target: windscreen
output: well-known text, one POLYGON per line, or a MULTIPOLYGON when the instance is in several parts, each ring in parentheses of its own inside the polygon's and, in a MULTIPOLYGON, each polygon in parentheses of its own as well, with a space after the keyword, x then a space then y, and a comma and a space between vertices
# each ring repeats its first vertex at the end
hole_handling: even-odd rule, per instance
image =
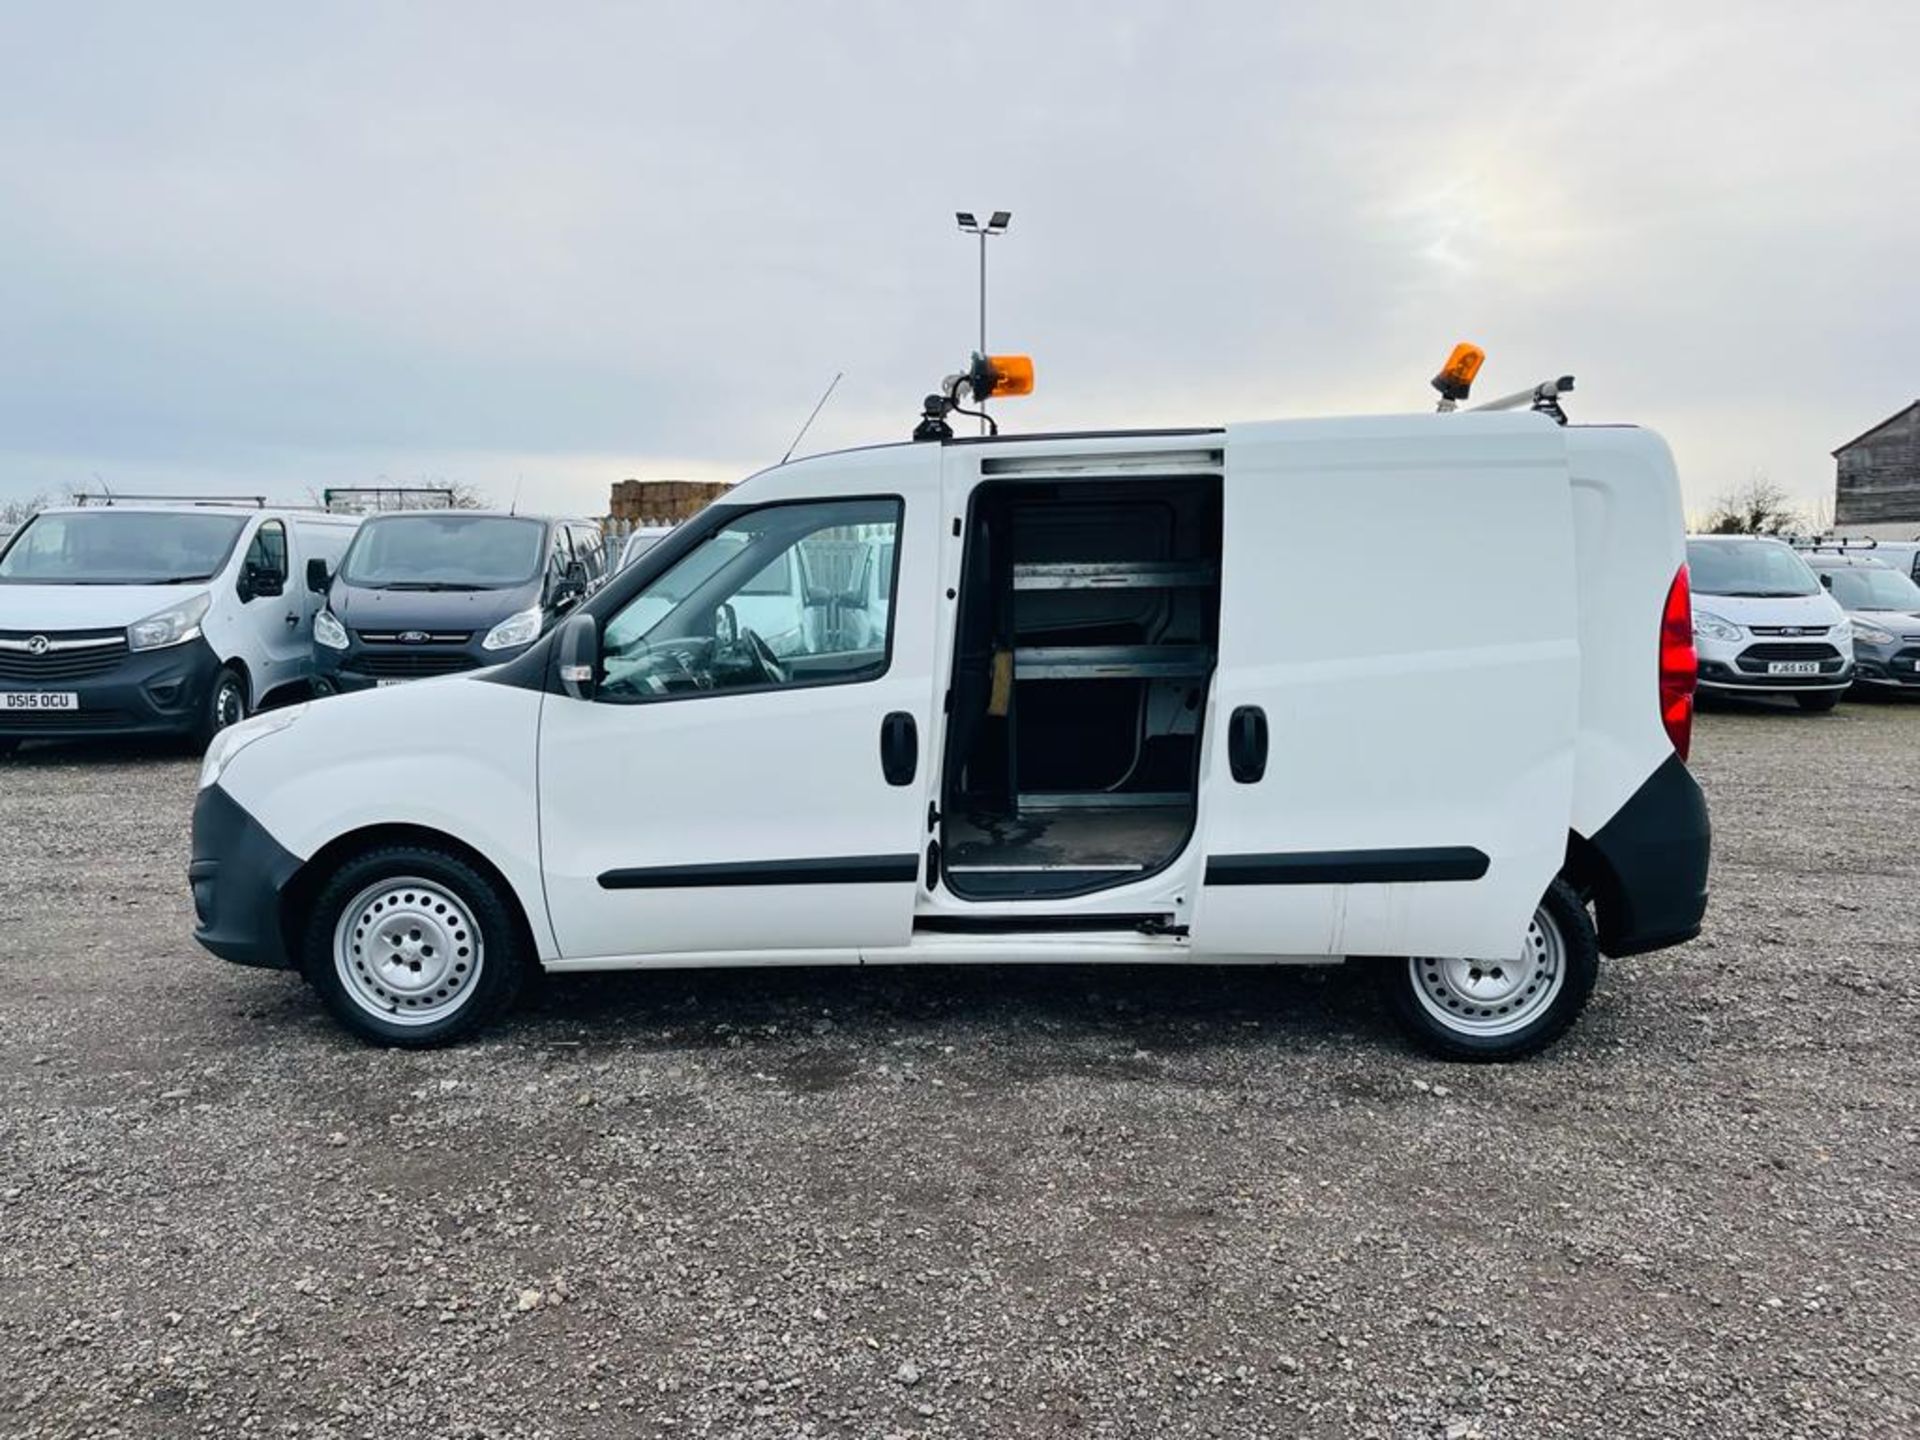
POLYGON ((1831 594, 1844 609, 1852 611, 1892 611, 1920 613, 1920 586, 1906 576, 1890 569, 1878 566, 1858 566, 1833 569, 1825 572, 1831 579, 1831 594))
POLYGON ((102 509, 98 511, 41 513, 18 532, 0 560, 0 584, 138 585, 185 583, 209 579, 221 569, 246 523, 243 517, 186 511, 166 512, 102 509))
POLYGON ((1687 554, 1692 593, 1755 598, 1801 596, 1820 594, 1821 585, 1803 559, 1782 542, 1758 539, 1688 541, 1687 554))
POLYGON ((376 516, 362 524, 343 562, 340 576, 350 584, 375 588, 412 589, 496 589, 525 584, 537 575, 544 552, 545 525, 537 519, 449 513, 445 514, 376 516))

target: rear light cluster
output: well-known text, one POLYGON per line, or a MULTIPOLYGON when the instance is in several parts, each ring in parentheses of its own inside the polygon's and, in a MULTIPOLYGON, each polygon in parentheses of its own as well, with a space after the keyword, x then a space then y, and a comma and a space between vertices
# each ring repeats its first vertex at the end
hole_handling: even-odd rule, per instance
POLYGON ((1671 583, 1661 619, 1659 654, 1659 701, 1662 723, 1677 754, 1684 762, 1689 756, 1698 668, 1691 615, 1690 586, 1687 568, 1683 563, 1671 583))

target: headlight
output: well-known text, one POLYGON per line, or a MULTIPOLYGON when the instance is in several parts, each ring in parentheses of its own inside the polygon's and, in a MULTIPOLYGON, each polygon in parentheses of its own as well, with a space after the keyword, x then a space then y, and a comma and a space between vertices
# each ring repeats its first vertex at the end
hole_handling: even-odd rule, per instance
POLYGON ((338 650, 346 650, 349 645, 349 638, 345 628, 329 609, 324 608, 316 614, 313 629, 314 639, 321 645, 338 650))
POLYGON ((288 728, 308 710, 309 704, 301 703, 283 709, 273 710, 222 730, 215 736, 205 754, 199 779, 199 788, 203 789, 216 783, 233 758, 246 748, 259 740, 288 728))
POLYGON ((483 648, 490 651, 525 646, 540 636, 544 613, 536 607, 515 614, 492 628, 482 641, 483 648))
POLYGON ((1854 634, 1854 627, 1851 621, 1844 618, 1828 630, 1829 638, 1836 643, 1850 642, 1854 634))
POLYGON ((129 650, 144 651, 181 644, 196 638, 201 634, 200 623, 210 607, 210 596, 203 592, 156 613, 128 627, 127 634, 129 650))
MULTIPOLYGON (((1897 638, 1893 633, 1867 621, 1857 620, 1851 622, 1851 633, 1854 640, 1877 646, 1890 645, 1896 643, 1897 638)), ((1838 635, 1840 631, 1836 630, 1834 634, 1838 635)))
POLYGON ((1738 642, 1743 636, 1739 626, 1712 613, 1696 609, 1693 613, 1693 626, 1696 634, 1727 642, 1738 642))

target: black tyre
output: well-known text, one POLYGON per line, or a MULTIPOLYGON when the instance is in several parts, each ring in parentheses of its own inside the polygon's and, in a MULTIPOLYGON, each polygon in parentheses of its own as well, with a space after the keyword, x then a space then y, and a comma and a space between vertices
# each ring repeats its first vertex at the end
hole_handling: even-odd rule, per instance
POLYGON ((516 906, 497 882, 460 857, 433 848, 397 845, 376 848, 347 860, 323 886, 309 914, 301 944, 302 968, 337 1020, 360 1036, 381 1045, 426 1049, 456 1042, 508 1008, 518 995, 531 955, 516 906))
POLYGON ((1470 961, 1418 958, 1385 963, 1382 973, 1384 997, 1396 1020, 1416 1043, 1436 1057, 1463 1061, 1508 1061, 1534 1054, 1553 1042, 1573 1024, 1589 998, 1598 973, 1597 938, 1589 912, 1569 885, 1557 879, 1539 904, 1513 961, 1470 961))
POLYGON ((1839 703, 1842 697, 1842 692, 1836 691, 1797 693, 1794 698, 1797 705, 1802 711, 1810 713, 1824 713, 1832 711, 1839 703))
POLYGON ((235 666, 225 666, 218 674, 211 688, 193 738, 203 751, 219 732, 246 718, 249 712, 246 678, 235 666))
POLYGON ((18 738, 0 737, 0 759, 11 757, 18 749, 22 743, 18 738))

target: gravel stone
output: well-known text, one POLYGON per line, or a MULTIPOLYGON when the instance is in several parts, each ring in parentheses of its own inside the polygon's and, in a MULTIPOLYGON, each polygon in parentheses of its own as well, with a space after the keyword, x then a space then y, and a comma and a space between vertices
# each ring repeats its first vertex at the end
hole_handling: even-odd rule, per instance
POLYGON ((196 763, 171 750, 30 746, 0 769, 0 1433, 40 1436, 886 1437, 1375 1437, 1384 1440, 1920 1435, 1920 962, 1920 707, 1851 702, 1829 717, 1760 708, 1704 714, 1694 748, 1716 829, 1714 903, 1703 938, 1679 950, 1607 963, 1586 1019, 1549 1054, 1521 1066, 1442 1067, 1408 1050, 1373 1003, 1365 971, 1069 967, 659 973, 548 979, 530 1006, 462 1049, 418 1054, 367 1048, 340 1032, 298 977, 225 965, 195 948, 184 872, 196 763))

